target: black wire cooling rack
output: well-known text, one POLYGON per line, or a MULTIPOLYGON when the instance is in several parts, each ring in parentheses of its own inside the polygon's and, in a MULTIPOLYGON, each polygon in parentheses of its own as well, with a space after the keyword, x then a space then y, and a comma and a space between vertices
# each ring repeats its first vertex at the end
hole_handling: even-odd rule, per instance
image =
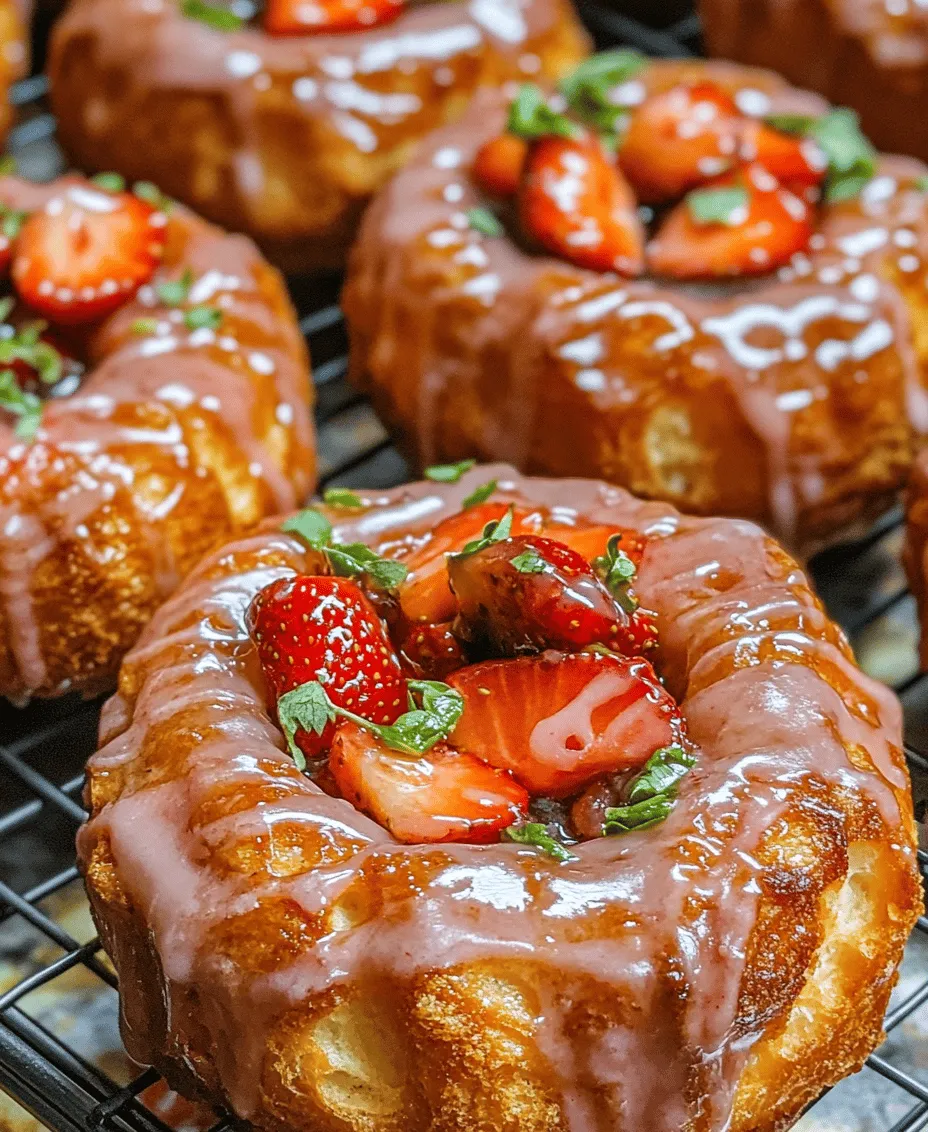
MULTIPOLYGON (((99 705, 71 699, 21 710, 0 706, 0 1011, 0 1088, 41 1123, 61 1132, 104 1130, 165 1132, 172 1114, 151 1096, 159 1075, 132 1065, 120 1051, 116 1023, 116 977, 92 932, 74 860, 74 834, 84 815, 81 803, 82 765, 94 746, 99 705)), ((889 515, 865 541, 820 556, 811 567, 830 612, 845 625, 866 668, 896 688, 904 701, 917 816, 921 822, 928 807, 928 760, 917 752, 928 747, 928 680, 917 674, 915 610, 900 570, 901 515, 889 515)), ((860 1075, 841 1085, 802 1118, 809 1132, 914 1132, 928 1128, 928 918, 921 919, 914 934, 886 1023, 887 1040, 860 1075), (843 1090, 844 1100, 836 1107, 830 1103, 843 1090)), ((291 279, 291 289, 314 360, 322 482, 372 487, 400 482, 408 471, 367 404, 346 385, 345 331, 338 303, 338 276, 291 279)), ((699 26, 684 0, 627 0, 620 11, 594 0, 578 0, 579 9, 600 45, 628 43, 653 54, 675 56, 699 53, 699 26)), ((62 168, 41 75, 19 82, 12 92, 20 117, 9 144, 24 175, 45 180, 62 168)), ((25 1113, 0 1107, 0 1128, 18 1126, 25 1113)), ((212 1127, 217 1132, 232 1123, 220 1116, 212 1127)), ((928 853, 919 853, 923 874, 928 876, 928 853)))

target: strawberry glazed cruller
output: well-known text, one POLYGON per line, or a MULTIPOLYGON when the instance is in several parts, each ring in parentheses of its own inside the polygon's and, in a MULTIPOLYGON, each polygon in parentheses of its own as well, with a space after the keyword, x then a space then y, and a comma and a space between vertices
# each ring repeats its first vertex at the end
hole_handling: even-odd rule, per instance
POLYGON ((100 750, 88 765, 90 817, 78 845, 96 923, 120 974, 124 1038, 133 1057, 156 1066, 177 1089, 231 1109, 259 1128, 428 1132, 775 1131, 824 1087, 857 1067, 876 1042, 906 936, 922 905, 898 701, 860 671, 793 560, 752 524, 692 518, 595 481, 522 479, 509 468, 465 464, 430 469, 431 480, 385 492, 327 492, 327 504, 275 522, 209 556, 158 613, 122 667, 119 692, 103 713, 100 750))

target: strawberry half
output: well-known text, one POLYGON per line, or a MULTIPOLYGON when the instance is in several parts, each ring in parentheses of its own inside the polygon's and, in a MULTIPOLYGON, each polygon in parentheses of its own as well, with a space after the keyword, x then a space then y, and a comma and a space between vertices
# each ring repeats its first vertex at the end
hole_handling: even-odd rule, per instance
POLYGON ((503 771, 492 768, 471 755, 440 744, 418 759, 396 753, 356 724, 346 720, 337 727, 329 759, 329 768, 342 797, 383 825, 399 842, 412 843, 462 842, 485 843, 496 841, 503 830, 518 821, 527 811, 529 798, 525 790, 503 771))
POLYGON ((451 623, 434 624, 416 623, 407 628, 400 652, 406 668, 414 678, 444 681, 449 674, 466 665, 468 661, 459 638, 453 633, 451 623))
POLYGON ((627 613, 598 577, 589 562, 565 544, 542 536, 518 536, 490 545, 474 553, 449 558, 449 578, 460 608, 454 631, 464 640, 472 642, 484 656, 512 656, 549 649, 574 650, 598 643, 618 652, 637 655, 657 641, 652 619, 640 610, 627 613))
POLYGON ((661 203, 676 199, 692 188, 726 171, 736 163, 745 120, 730 95, 710 82, 678 86, 650 97, 635 110, 623 139, 619 155, 619 165, 644 203, 661 203))
POLYGON ((263 23, 265 31, 272 35, 306 35, 316 33, 361 30, 394 21, 403 12, 403 0, 265 0, 263 23))
POLYGON ((770 173, 756 165, 716 182, 709 189, 744 186, 746 204, 734 223, 701 223, 694 218, 689 202, 685 200, 673 209, 648 247, 648 264, 656 274, 684 280, 706 280, 720 277, 765 274, 788 263, 794 254, 806 249, 813 234, 814 209, 807 200, 782 187, 770 173))
MULTIPOLYGON (((365 594, 350 579, 300 575, 276 580, 257 594, 248 611, 248 625, 256 645, 267 684, 276 700, 303 683, 319 680, 332 702, 376 723, 392 724, 407 708, 406 682, 382 622, 365 594)), ((329 748, 335 728, 330 722, 322 735, 300 729, 295 740, 307 759, 317 758, 329 748)))
POLYGON ((745 121, 738 154, 743 163, 760 165, 784 185, 810 187, 818 186, 823 182, 828 168, 827 158, 814 139, 794 137, 776 130, 756 120, 745 121))
POLYGON ((644 231, 637 212, 637 203, 630 187, 614 163, 596 140, 542 137, 532 148, 518 198, 520 220, 525 231, 544 248, 578 266, 597 271, 616 271, 627 276, 639 276, 644 268, 644 231))
POLYGON ((166 236, 166 216, 131 193, 111 193, 90 185, 71 185, 26 220, 16 241, 11 272, 16 291, 31 308, 57 322, 69 324, 98 320, 121 306, 152 276, 162 257, 166 236))
POLYGON ((601 775, 640 767, 659 748, 680 742, 685 727, 678 706, 658 680, 648 661, 604 655, 547 653, 537 657, 488 662, 464 668, 450 677, 448 683, 465 697, 464 711, 451 737, 453 744, 490 764, 509 771, 530 793, 556 797, 570 796, 601 775))
POLYGON ((505 133, 489 140, 481 146, 476 155, 473 170, 475 177, 483 189, 494 195, 506 197, 516 195, 527 160, 529 149, 525 140, 509 133, 505 133))

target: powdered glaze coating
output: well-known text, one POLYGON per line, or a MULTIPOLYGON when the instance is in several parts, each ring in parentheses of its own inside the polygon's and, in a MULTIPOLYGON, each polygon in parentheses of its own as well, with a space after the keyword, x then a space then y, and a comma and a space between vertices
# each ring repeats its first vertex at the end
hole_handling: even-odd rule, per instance
POLYGON ((338 533, 402 556, 487 478, 499 479, 499 497, 569 522, 611 523, 650 535, 637 583, 643 603, 658 612, 663 675, 680 699, 699 757, 671 817, 654 831, 581 844, 576 864, 560 865, 519 845, 404 847, 345 802, 322 794, 290 761, 265 703, 260 668, 243 619, 253 595, 271 580, 306 569, 306 551, 272 526, 206 560, 157 615, 123 666, 119 693, 104 710, 101 749, 88 766, 92 818, 79 835, 80 856, 98 926, 120 972, 124 1034, 130 1054, 165 1071, 173 1084, 226 1104, 260 1127, 423 1132, 620 1132, 780 1128, 819 1089, 858 1065, 875 1042, 906 934, 920 907, 898 702, 855 668, 842 633, 828 621, 795 564, 750 523, 682 518, 667 505, 642 503, 600 482, 520 479, 507 467, 476 468, 455 485, 418 484, 365 497, 370 508, 350 523, 330 511, 338 533))
MULTIPOLYGON (((691 513, 736 515, 762 522, 791 545, 805 552, 879 513, 902 487, 918 435, 928 430, 928 407, 922 371, 928 366, 928 342, 921 327, 928 297, 924 264, 928 247, 928 198, 919 183, 927 170, 914 160, 885 158, 878 176, 857 201, 826 207, 811 249, 774 277, 709 288, 628 280, 589 272, 468 228, 466 212, 485 201, 470 175, 475 151, 504 123, 504 97, 486 93, 460 124, 436 133, 371 206, 353 252, 344 301, 351 337, 351 376, 367 392, 417 465, 472 455, 510 460, 529 472, 600 475, 641 495, 667 499, 691 513)), ((769 74, 723 64, 653 64, 622 90, 629 103, 686 79, 708 79, 733 92, 745 114, 823 113, 826 105, 769 74)))
POLYGON ((928 133, 923 124, 928 92, 928 8, 919 0, 699 0, 707 48, 711 54, 777 70, 796 83, 817 90, 836 103, 853 107, 861 116, 866 132, 880 148, 928 159, 928 133))
POLYGON ((521 76, 559 76, 585 54, 586 39, 564 0, 444 0, 412 6, 389 26, 338 35, 268 36, 258 26, 227 33, 183 16, 176 0, 76 0, 54 30, 49 63, 53 103, 63 144, 83 168, 116 168, 130 176, 151 178, 210 218, 255 236, 276 262, 292 271, 342 261, 366 199, 409 156, 413 144, 433 127, 460 116, 478 86, 521 76))
MULTIPOLYGON (((314 483, 314 451, 307 358, 282 282, 246 239, 227 235, 178 208, 166 219, 168 235, 164 262, 149 285, 91 333, 83 345, 90 372, 75 394, 46 402, 40 431, 32 444, 16 438, 9 415, 0 412, 0 693, 18 699, 105 686, 149 615, 209 545, 271 512, 296 506, 314 483), (157 283, 178 278, 188 267, 193 279, 186 306, 212 305, 224 315, 218 330, 186 328, 182 309, 169 309, 156 296, 157 283), (135 333, 134 323, 142 317, 155 320, 154 332, 135 333)), ((39 210, 68 185, 87 184, 73 177, 40 187, 10 178, 0 181, 0 200, 15 209, 39 210)))

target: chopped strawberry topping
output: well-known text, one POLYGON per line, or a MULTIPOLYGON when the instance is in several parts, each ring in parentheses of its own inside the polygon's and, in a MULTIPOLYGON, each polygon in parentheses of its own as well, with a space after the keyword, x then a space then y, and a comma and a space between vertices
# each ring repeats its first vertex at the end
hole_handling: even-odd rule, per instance
POLYGON ((619 153, 620 166, 643 202, 661 203, 679 198, 690 189, 730 169, 737 161, 744 120, 732 98, 712 83, 705 82, 689 85, 681 85, 650 97, 634 112, 619 153))
POLYGON ((821 184, 827 172, 827 158, 814 140, 810 138, 797 138, 771 128, 756 120, 745 120, 739 151, 740 160, 747 164, 758 164, 779 180, 783 185, 813 187, 821 184))
POLYGON ((684 722, 675 702, 662 686, 647 661, 604 655, 547 653, 537 657, 488 662, 464 668, 450 677, 448 682, 464 696, 465 708, 450 741, 491 765, 510 771, 531 793, 559 797, 569 796, 603 774, 640 767, 657 749, 680 741, 684 722))
POLYGON ((502 830, 518 821, 528 810, 528 793, 505 772, 491 767, 470 754, 440 744, 418 758, 396 753, 354 722, 344 722, 337 727, 328 763, 341 796, 385 826, 398 841, 409 843, 433 843, 451 841, 478 843, 496 842, 502 830))
POLYGON ((414 623, 406 630, 401 649, 401 658, 406 661, 406 666, 412 676, 434 680, 443 680, 451 673, 467 664, 468 660, 458 637, 453 633, 451 623, 434 624, 414 623))
POLYGON ((266 0, 263 21, 265 31, 272 35, 302 35, 360 30, 391 22, 399 17, 403 10, 403 0, 305 0, 266 0))
POLYGON ((480 147, 475 158, 474 173, 482 188, 492 194, 505 197, 512 196, 517 192, 527 160, 529 149, 526 141, 512 134, 506 133, 491 139, 480 147))
POLYGON ((90 185, 71 185, 26 219, 15 245, 11 276, 18 293, 32 309, 64 325, 96 320, 114 311, 135 293, 139 286, 151 279, 163 253, 166 236, 166 216, 131 193, 112 193, 90 185))
POLYGON ((613 161, 594 138, 572 139, 549 136, 542 138, 533 145, 519 195, 519 215, 525 231, 547 250, 579 266, 600 271, 614 270, 628 276, 638 276, 644 269, 644 233, 633 192, 613 161))
POLYGON ((688 200, 673 208, 648 248, 648 263, 656 273, 680 279, 695 280, 764 274, 788 263, 792 256, 806 248, 813 233, 813 209, 807 200, 782 187, 770 173, 758 166, 753 166, 742 173, 722 179, 712 187, 744 186, 746 206, 732 214, 732 222, 702 223, 695 218, 688 200))
MULTIPOLYGON (((388 636, 370 601, 354 582, 343 578, 302 575, 276 580, 257 594, 249 608, 248 621, 268 687, 276 699, 308 681, 320 681, 331 702, 377 723, 392 724, 407 708, 406 682, 388 636)), ((330 745, 335 727, 330 723, 321 735, 301 729, 296 733, 296 742, 308 759, 318 758, 330 745)))
POLYGON ((511 656, 549 649, 580 649, 598 642, 618 652, 639 653, 656 639, 651 619, 640 610, 627 614, 582 556, 559 541, 540 536, 519 536, 489 545, 473 554, 453 556, 449 559, 449 577, 460 608, 454 631, 489 656, 511 656))

